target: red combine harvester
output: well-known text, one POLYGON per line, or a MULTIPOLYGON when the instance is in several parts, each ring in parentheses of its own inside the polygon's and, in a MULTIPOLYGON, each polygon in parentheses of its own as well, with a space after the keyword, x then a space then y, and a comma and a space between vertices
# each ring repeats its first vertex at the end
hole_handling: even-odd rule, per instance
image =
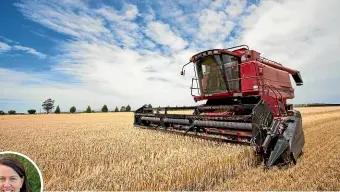
POLYGON ((293 109, 292 105, 287 103, 287 99, 294 99, 294 90, 291 84, 290 76, 291 74, 297 86, 302 86, 303 82, 299 71, 285 67, 278 63, 264 58, 257 52, 244 45, 231 48, 208 50, 192 56, 189 62, 182 67, 181 75, 185 75, 184 67, 190 63, 194 64, 196 78, 192 78, 191 94, 196 102, 206 100, 205 104, 198 106, 149 108, 145 105, 134 112, 134 126, 139 127, 156 129, 178 133, 183 133, 191 136, 245 143, 252 145, 266 168, 280 164, 296 163, 297 158, 301 155, 305 142, 301 115, 299 111, 293 109), (193 110, 193 114, 171 114, 170 111, 179 111, 181 110, 193 110), (198 95, 193 95, 193 90, 197 91, 198 95))

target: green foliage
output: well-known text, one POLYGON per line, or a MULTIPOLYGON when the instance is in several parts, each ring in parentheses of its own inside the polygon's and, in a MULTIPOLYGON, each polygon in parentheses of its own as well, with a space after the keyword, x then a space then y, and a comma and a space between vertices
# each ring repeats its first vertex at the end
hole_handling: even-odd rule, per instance
POLYGON ((103 112, 108 112, 108 108, 107 105, 104 105, 101 110, 103 112))
POLYGON ((128 112, 131 111, 131 108, 128 104, 126 107, 126 111, 128 112))
POLYGON ((43 109, 48 113, 46 114, 50 113, 51 110, 54 109, 54 100, 53 100, 49 98, 50 99, 45 100, 42 105, 43 109))
POLYGON ((87 113, 91 113, 91 111, 92 111, 90 106, 88 106, 85 112, 87 113))
POLYGON ((29 109, 28 112, 30 114, 35 114, 36 112, 36 110, 34 109, 29 109))
POLYGON ((149 103, 148 108, 152 108, 152 105, 150 104, 149 103))
POLYGON ((13 157, 19 160, 23 165, 26 171, 27 177, 28 182, 32 192, 39 192, 41 191, 41 187, 40 178, 38 171, 32 163, 27 159, 21 156, 14 154, 1 154, 0 157, 13 157))
POLYGON ((119 112, 119 110, 117 106, 116 107, 114 111, 115 112, 119 112))
POLYGON ((295 104, 292 106, 297 107, 316 107, 331 106, 340 106, 340 104, 328 103, 310 103, 308 104, 295 104))
POLYGON ((70 113, 75 113, 76 111, 76 107, 74 106, 73 105, 70 109, 70 113))
POLYGON ((10 110, 9 109, 8 114, 16 114, 16 111, 14 110, 10 110))
POLYGON ((0 111, 0 115, 5 115, 5 112, 1 110, 0 111))
POLYGON ((125 106, 121 106, 120 112, 121 111, 122 112, 126 111, 126 107, 125 106))
POLYGON ((59 105, 58 105, 55 111, 56 114, 60 114, 60 109, 59 105))

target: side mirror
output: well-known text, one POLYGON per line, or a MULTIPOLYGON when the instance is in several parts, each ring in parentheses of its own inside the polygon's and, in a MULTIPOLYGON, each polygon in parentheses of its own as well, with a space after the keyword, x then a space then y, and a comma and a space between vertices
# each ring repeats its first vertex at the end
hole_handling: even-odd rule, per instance
POLYGON ((180 74, 183 76, 185 75, 185 72, 184 67, 190 63, 192 62, 190 61, 189 63, 185 64, 182 68, 182 70, 180 74))

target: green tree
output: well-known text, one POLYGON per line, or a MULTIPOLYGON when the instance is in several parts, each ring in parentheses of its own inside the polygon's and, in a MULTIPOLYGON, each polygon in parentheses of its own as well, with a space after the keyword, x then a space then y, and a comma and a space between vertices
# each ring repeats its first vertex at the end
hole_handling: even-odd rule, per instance
POLYGON ((85 112, 87 113, 91 113, 92 111, 90 106, 88 106, 85 112))
POLYGON ((119 110, 117 106, 116 107, 114 111, 115 112, 119 112, 119 110))
POLYGON ((60 109, 59 104, 56 108, 55 112, 56 114, 60 114, 60 109))
POLYGON ((9 109, 8 114, 16 114, 16 111, 14 110, 10 110, 9 109))
POLYGON ((1 110, 0 111, 0 115, 5 115, 5 112, 1 110))
POLYGON ((108 112, 108 108, 107 105, 104 105, 101 110, 103 112, 108 112))
POLYGON ((76 107, 74 106, 73 105, 70 109, 70 113, 75 113, 76 111, 76 107))
POLYGON ((121 106, 120 112, 121 111, 122 112, 126 111, 126 107, 125 106, 121 106))
POLYGON ((49 99, 45 100, 42 105, 43 109, 47 112, 47 115, 53 108, 54 110, 54 99, 53 101, 50 97, 49 99))
POLYGON ((129 111, 127 112, 131 111, 131 108, 128 104, 126 107, 126 111, 129 111))
POLYGON ((29 109, 28 112, 30 114, 35 114, 36 112, 36 110, 34 109, 29 109))
POLYGON ((152 105, 150 104, 149 103, 148 108, 152 108, 152 105))

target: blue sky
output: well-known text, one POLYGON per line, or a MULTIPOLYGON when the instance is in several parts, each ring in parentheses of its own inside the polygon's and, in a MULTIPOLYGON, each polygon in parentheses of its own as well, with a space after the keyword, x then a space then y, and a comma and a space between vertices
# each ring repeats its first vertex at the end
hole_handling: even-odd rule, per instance
POLYGON ((13 1, 0 1, 0 86, 3 88, 0 93, 0 110, 6 111, 13 109, 23 113, 32 108, 40 110, 42 102, 48 98, 53 98, 63 111, 68 111, 72 105, 83 111, 89 104, 93 109, 99 109, 106 103, 111 111, 117 106, 129 104, 134 109, 148 102, 157 105, 194 105, 190 92, 191 78, 195 75, 190 67, 186 68, 187 76, 183 77, 178 74, 182 65, 188 62, 190 56, 205 49, 224 48, 241 44, 247 44, 267 58, 280 62, 284 65, 300 70, 305 83, 303 87, 296 87, 296 97, 291 103, 328 102, 340 102, 340 91, 334 89, 340 79, 338 63, 340 59, 334 53, 340 50, 339 26, 333 24, 340 21, 338 12, 335 8, 340 2, 336 0, 323 2, 297 1, 290 0, 284 1, 208 0, 152 1, 66 0, 58 1, 17 0, 13 1))

